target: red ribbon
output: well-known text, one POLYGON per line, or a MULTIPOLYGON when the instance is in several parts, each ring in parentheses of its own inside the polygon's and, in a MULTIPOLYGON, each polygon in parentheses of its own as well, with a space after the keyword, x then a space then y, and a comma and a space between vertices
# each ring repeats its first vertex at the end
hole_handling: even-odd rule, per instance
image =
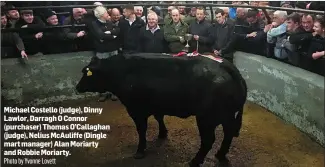
POLYGON ((179 53, 172 55, 175 57, 183 56, 184 55, 188 53, 184 52, 179 52, 179 53))
MULTIPOLYGON (((187 54, 187 53, 183 51, 176 54, 173 54, 173 57, 179 57, 187 54)), ((223 59, 219 56, 211 55, 215 61, 222 61, 223 59)), ((202 55, 197 52, 198 51, 193 51, 192 54, 192 56, 200 56, 202 55)))

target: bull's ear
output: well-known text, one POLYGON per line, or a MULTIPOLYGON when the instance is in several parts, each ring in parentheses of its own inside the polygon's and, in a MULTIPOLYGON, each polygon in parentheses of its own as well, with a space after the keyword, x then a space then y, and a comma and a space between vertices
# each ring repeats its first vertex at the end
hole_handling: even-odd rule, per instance
POLYGON ((87 76, 92 76, 92 71, 88 68, 86 68, 87 74, 87 76))

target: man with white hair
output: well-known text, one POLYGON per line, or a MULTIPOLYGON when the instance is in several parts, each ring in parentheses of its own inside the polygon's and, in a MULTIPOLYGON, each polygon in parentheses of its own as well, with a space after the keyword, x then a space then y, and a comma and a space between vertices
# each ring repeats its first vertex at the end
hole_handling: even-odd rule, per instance
POLYGON ((148 22, 146 26, 140 29, 139 42, 139 51, 141 52, 154 53, 166 53, 167 51, 167 43, 165 39, 164 38, 164 33, 162 29, 161 30, 158 24, 158 15, 154 12, 150 12, 147 17, 148 17, 148 22))
POLYGON ((103 6, 104 5, 100 2, 96 2, 93 4, 97 6, 95 7, 99 6, 103 6))
POLYGON ((286 36, 282 35, 286 33, 287 29, 286 21, 287 17, 287 12, 285 11, 281 11, 277 10, 279 11, 275 11, 273 16, 273 20, 272 24, 266 26, 266 29, 270 29, 267 33, 267 42, 270 44, 275 44, 274 53, 274 55, 276 59, 285 61, 286 60, 288 56, 286 53, 282 44, 283 41, 286 36))
MULTIPOLYGON (((106 8, 102 6, 99 6, 94 9, 94 14, 97 20, 93 20, 88 26, 89 30, 89 35, 92 40, 96 54, 96 58, 97 57, 101 59, 106 59, 112 56, 118 55, 119 43, 116 38, 119 34, 119 28, 114 25, 110 20, 110 18, 106 8)), ((112 100, 117 100, 116 96, 115 96, 110 93, 106 93, 102 92, 100 95, 99 101, 104 102, 110 95, 112 100)))

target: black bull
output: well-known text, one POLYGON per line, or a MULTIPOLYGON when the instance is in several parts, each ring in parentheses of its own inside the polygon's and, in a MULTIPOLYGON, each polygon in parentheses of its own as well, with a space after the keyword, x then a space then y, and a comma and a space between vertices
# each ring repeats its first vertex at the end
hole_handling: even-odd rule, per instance
POLYGON ((226 155, 229 150, 233 137, 238 137, 241 128, 243 107, 246 100, 247 92, 246 83, 235 66, 229 62, 225 60, 221 63, 205 57, 173 57, 168 55, 150 53, 136 54, 122 54, 105 59, 99 59, 95 57, 92 60, 82 71, 83 75, 76 88, 79 93, 90 92, 111 92, 118 97, 135 123, 139 138, 138 148, 134 158, 142 158, 145 156, 146 142, 147 118, 153 114, 159 125, 159 138, 167 138, 167 130, 163 119, 165 115, 174 116, 182 118, 186 118, 190 116, 195 116, 201 139, 201 146, 194 159, 190 162, 190 166, 198 166, 203 163, 205 157, 211 148, 215 140, 215 128, 222 123, 224 135, 222 144, 216 156, 220 162, 228 162, 226 155))

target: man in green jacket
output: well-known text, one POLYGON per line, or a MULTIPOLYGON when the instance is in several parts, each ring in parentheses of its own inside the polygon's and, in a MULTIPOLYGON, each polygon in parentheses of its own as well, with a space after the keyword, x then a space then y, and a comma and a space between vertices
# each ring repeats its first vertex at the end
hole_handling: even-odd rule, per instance
POLYGON ((171 11, 172 17, 172 21, 171 21, 164 26, 164 35, 165 39, 169 44, 169 48, 172 53, 177 53, 182 51, 183 50, 186 43, 184 37, 188 32, 188 25, 180 18, 180 14, 178 9, 174 9, 171 11))

